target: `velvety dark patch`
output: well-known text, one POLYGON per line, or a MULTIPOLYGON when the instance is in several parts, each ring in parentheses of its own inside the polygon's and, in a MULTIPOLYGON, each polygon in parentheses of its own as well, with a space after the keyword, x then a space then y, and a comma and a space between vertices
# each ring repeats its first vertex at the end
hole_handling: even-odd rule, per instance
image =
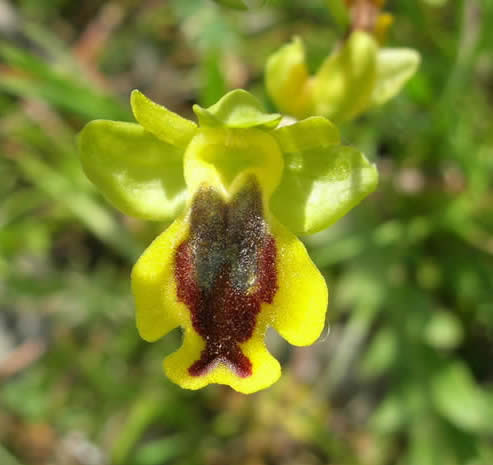
POLYGON ((199 358, 188 370, 192 376, 202 375, 219 363, 226 363, 238 376, 247 377, 253 372, 251 363, 238 346, 252 336, 262 303, 271 303, 277 290, 276 255, 275 239, 269 234, 263 217, 262 198, 256 181, 252 180, 227 204, 216 190, 209 187, 200 188, 193 201, 190 222, 190 237, 177 248, 175 260, 175 273, 178 300, 186 304, 190 311, 194 329, 204 338, 206 345, 199 358))

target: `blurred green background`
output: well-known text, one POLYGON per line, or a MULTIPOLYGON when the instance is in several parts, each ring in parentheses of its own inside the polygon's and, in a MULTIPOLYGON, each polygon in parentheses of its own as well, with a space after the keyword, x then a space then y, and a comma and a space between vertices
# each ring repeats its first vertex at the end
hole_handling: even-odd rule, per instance
POLYGON ((75 135, 88 120, 99 118, 132 120, 127 97, 133 88, 187 117, 194 102, 209 106, 229 88, 246 87, 274 110, 263 88, 263 66, 268 55, 296 34, 304 37, 312 70, 323 60, 343 32, 328 12, 324 0, 277 0, 245 12, 229 10, 207 0, 0 0, 0 465, 493 465, 493 3, 488 0, 390 0, 387 9, 396 17, 387 44, 419 49, 423 66, 401 94, 390 103, 341 128, 344 142, 361 148, 379 166, 379 189, 334 227, 306 239, 307 248, 327 279, 331 294, 328 320, 331 328, 312 348, 291 348, 275 334, 268 334, 268 347, 282 360, 284 375, 271 389, 246 397, 220 385, 190 393, 170 383, 161 372, 161 359, 179 345, 179 331, 151 345, 139 339, 134 324, 129 273, 134 260, 166 225, 146 223, 119 214, 105 202, 82 174, 75 146, 75 135))

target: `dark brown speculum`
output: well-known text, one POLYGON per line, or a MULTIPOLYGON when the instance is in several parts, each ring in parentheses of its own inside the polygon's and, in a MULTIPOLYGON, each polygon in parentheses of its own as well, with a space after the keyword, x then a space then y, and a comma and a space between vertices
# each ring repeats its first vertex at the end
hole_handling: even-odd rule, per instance
POLYGON ((184 303, 190 311, 193 328, 205 340, 205 346, 198 360, 188 368, 191 376, 202 376, 219 363, 227 364, 239 377, 246 377, 252 374, 252 364, 238 345, 249 340, 253 334, 262 303, 272 303, 277 290, 276 245, 263 215, 262 198, 257 181, 253 178, 227 203, 219 192, 212 187, 204 186, 197 191, 191 206, 189 237, 177 248, 175 260, 175 274, 178 300, 184 303))

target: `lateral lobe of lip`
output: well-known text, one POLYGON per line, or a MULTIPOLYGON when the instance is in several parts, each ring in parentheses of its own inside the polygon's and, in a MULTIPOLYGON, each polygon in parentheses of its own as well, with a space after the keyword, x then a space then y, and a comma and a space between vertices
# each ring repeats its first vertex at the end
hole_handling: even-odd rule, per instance
POLYGON ((252 363, 242 351, 239 344, 246 342, 252 337, 262 303, 272 303, 277 290, 276 243, 264 219, 261 194, 256 179, 252 179, 227 203, 216 190, 210 187, 201 187, 194 197, 191 208, 189 237, 177 247, 175 258, 175 275, 178 300, 184 303, 190 311, 193 328, 205 340, 205 347, 197 360, 189 368, 189 375, 198 376, 205 374, 219 363, 225 364, 242 378, 252 375, 252 363))

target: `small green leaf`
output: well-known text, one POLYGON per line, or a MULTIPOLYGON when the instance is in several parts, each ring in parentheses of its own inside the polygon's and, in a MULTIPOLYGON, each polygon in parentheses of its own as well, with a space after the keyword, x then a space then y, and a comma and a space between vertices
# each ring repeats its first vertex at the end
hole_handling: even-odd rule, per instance
POLYGON ((183 152, 175 147, 159 140, 138 124, 99 120, 88 123, 80 133, 79 140, 82 166, 87 176, 103 193, 111 203, 126 214, 150 220, 173 220, 183 208, 186 195, 182 161, 183 152))
POLYGON ((280 128, 274 132, 284 153, 285 167, 281 184, 274 193, 271 204, 274 213, 279 220, 293 231, 299 233, 313 233, 328 227, 361 201, 364 197, 374 190, 377 184, 378 176, 376 168, 357 150, 351 147, 337 145, 339 140, 336 128, 326 118, 314 117, 287 127, 280 128))
POLYGON ((472 432, 493 432, 493 424, 491 423, 492 413, 492 408, 485 394, 476 383, 469 368, 461 362, 456 361, 442 368, 434 377, 432 384, 432 395, 435 406, 440 413, 452 423, 461 429, 472 432))
POLYGON ((153 134, 162 141, 180 148, 185 148, 193 137, 197 129, 197 125, 193 122, 184 118, 149 99, 138 90, 134 90, 131 95, 131 104, 134 115, 136 119, 145 129, 153 134))
POLYGON ((265 0, 214 0, 215 2, 231 8, 234 8, 242 10, 250 9, 264 6, 268 2, 265 0))
POLYGON ((247 2, 246 2, 242 0, 213 0, 217 3, 227 7, 245 10, 248 8, 247 2))
POLYGON ((271 129, 276 127, 283 116, 277 113, 271 114, 265 113, 260 102, 256 98, 246 91, 241 89, 237 89, 230 92, 220 99, 217 103, 206 109, 203 108, 198 105, 194 105, 193 109, 199 120, 201 127, 251 128, 256 127, 271 129))
POLYGON ((391 328, 384 327, 378 331, 371 341, 362 361, 360 368, 360 372, 364 378, 374 378, 383 374, 389 369, 396 359, 398 351, 398 341, 396 333, 391 328))
POLYGON ((396 95, 407 82, 415 73, 420 63, 420 57, 419 53, 412 49, 400 48, 391 48, 387 49, 382 49, 378 52, 377 59, 377 76, 371 102, 376 105, 380 105, 386 102, 396 95))
POLYGON ((373 414, 370 421, 371 428, 382 434, 394 433, 402 429, 408 420, 405 402, 403 398, 395 392, 390 392, 382 401, 373 414))
POLYGON ((460 320, 452 313, 445 311, 439 311, 433 314, 425 329, 424 337, 428 344, 439 349, 453 349, 463 340, 463 329, 460 320))
POLYGON ((438 424, 431 415, 421 414, 409 427, 409 442, 410 440, 408 455, 406 462, 407 465, 433 465, 458 462, 452 462, 447 459, 445 454, 448 452, 442 445, 440 432, 438 424))
POLYGON ((181 454, 186 454, 188 445, 184 436, 177 435, 148 441, 146 441, 136 450, 134 462, 137 465, 162 465, 171 463, 175 458, 181 454))

